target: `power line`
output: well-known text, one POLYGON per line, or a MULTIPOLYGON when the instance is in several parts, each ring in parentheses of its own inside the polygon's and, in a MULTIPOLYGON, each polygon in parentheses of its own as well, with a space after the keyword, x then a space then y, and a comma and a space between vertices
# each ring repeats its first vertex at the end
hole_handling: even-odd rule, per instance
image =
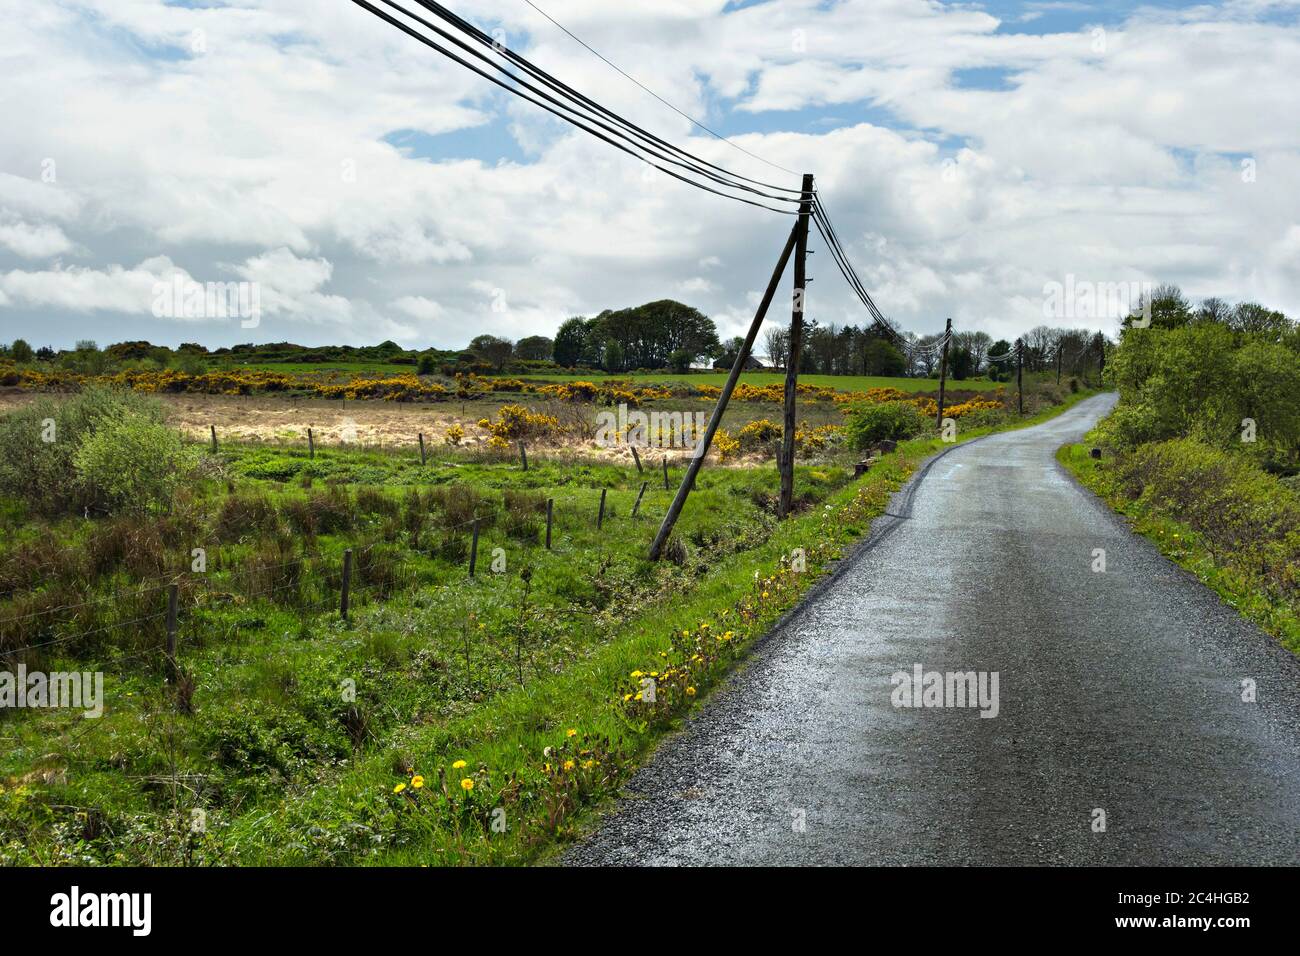
MULTIPOLYGON (((744 183, 752 181, 707 162, 648 133, 568 87, 431 0, 417 0, 420 4, 448 23, 510 60, 560 94, 562 100, 540 89, 499 63, 473 49, 457 37, 392 0, 379 0, 387 6, 460 48, 512 82, 506 82, 467 60, 365 0, 351 0, 357 5, 446 57, 502 88, 677 179, 712 193, 782 214, 795 215, 796 211, 777 208, 714 188, 666 167, 656 160, 674 165, 730 189, 744 191, 767 199, 796 203, 800 198, 771 195, 744 183), (616 129, 590 114, 594 111, 625 128, 616 129), (685 161, 671 157, 670 152, 685 157, 685 161), (576 101, 585 113, 573 106, 576 101)), ((770 186, 775 189, 789 191, 786 187, 770 186)))
POLYGON ((629 74, 579 37, 531 0, 523 0, 531 7, 579 44, 637 86, 663 104, 689 121, 695 126, 721 141, 777 170, 798 176, 794 171, 766 159, 741 146, 689 115, 629 74))

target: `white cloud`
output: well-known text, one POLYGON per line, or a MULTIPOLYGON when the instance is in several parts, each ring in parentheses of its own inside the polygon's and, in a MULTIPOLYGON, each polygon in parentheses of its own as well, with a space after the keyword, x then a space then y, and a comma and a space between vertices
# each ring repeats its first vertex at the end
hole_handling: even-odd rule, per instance
MULTIPOLYGON (((788 229, 788 220, 699 193, 517 103, 505 108, 485 83, 349 4, 323 17, 315 0, 243 1, 197 9, 150 0, 84 0, 78 7, 9 0, 0 172, 0 258, 0 307, 49 310, 39 331, 69 343, 85 330, 78 317, 107 310, 121 339, 140 336, 128 316, 146 315, 155 269, 181 262, 200 279, 236 276, 263 285, 261 337, 461 345, 475 334, 551 334, 563 318, 679 294, 716 318, 724 335, 743 331, 788 229), (524 162, 423 157, 382 139, 397 129, 419 130, 463 157, 456 130, 473 128, 490 143, 496 117, 510 122, 531 147, 524 162), (26 271, 21 261, 74 254, 80 264, 26 271), (191 56, 195 30, 202 30, 204 52, 191 56)), ((573 0, 552 11, 578 34, 681 108, 708 119, 797 129, 734 137, 741 146, 792 170, 810 169, 851 255, 883 310, 917 331, 934 331, 945 317, 1007 337, 1040 320, 1042 285, 1070 274, 1096 281, 1172 280, 1195 296, 1255 297, 1300 314, 1294 227, 1300 216, 1300 32, 1272 15, 1298 4, 1250 0, 1106 17, 1106 52, 1094 51, 1091 33, 1025 34, 970 5, 910 0, 785 0, 730 10, 724 0, 670 0, 649 6, 573 0), (1014 75, 1006 90, 968 89, 954 82, 956 71, 991 68, 1014 75), (1242 181, 1240 158, 1256 161, 1256 180, 1242 181)), ((515 0, 465 0, 457 12, 505 33, 548 70, 716 163, 762 180, 793 184, 792 178, 698 132, 515 0)), ((809 313, 826 323, 864 320, 814 233, 809 313)), ((1070 0, 1026 5, 1027 14, 1077 7, 1070 0)))
POLYGON ((46 258, 73 251, 73 244, 58 226, 47 223, 31 224, 21 220, 6 222, 0 220, 0 244, 22 258, 46 258))

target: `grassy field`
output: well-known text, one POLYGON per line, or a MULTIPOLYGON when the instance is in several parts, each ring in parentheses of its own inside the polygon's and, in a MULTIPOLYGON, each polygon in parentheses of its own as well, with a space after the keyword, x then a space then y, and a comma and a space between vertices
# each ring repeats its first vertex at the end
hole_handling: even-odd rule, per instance
MULTIPOLYGON (((1269 548, 1246 544, 1235 553, 1233 549, 1215 548, 1196 528, 1177 517, 1178 503, 1171 500, 1160 505, 1146 498, 1136 499, 1129 496, 1115 474, 1115 458, 1109 454, 1100 459, 1090 458, 1091 443, 1062 446, 1057 455, 1058 461, 1084 485, 1125 518, 1132 529, 1154 543, 1166 557, 1197 576, 1204 583, 1215 590, 1227 604, 1256 623, 1294 653, 1300 654, 1300 609, 1273 592, 1261 581, 1257 572, 1269 562, 1269 548)), ((1289 493, 1279 486, 1278 497, 1289 493)))
MULTIPOLYGON (((213 359, 208 361, 211 368, 222 370, 249 369, 290 374, 330 373, 351 374, 362 376, 389 376, 415 373, 415 365, 367 362, 330 362, 314 363, 286 362, 242 363, 213 359)), ((641 384, 672 382, 721 386, 729 374, 724 371, 677 373, 667 371, 609 374, 597 371, 511 374, 490 377, 517 378, 529 381, 553 382, 582 381, 629 381, 641 384)), ((800 376, 800 383, 833 388, 842 391, 863 391, 874 388, 895 388, 908 392, 920 392, 937 390, 939 383, 937 378, 930 379, 872 376, 851 376, 806 374, 800 376)), ((757 386, 784 382, 784 373, 755 371, 743 373, 741 381, 757 386)), ((974 391, 986 391, 997 387, 997 383, 981 378, 949 383, 955 388, 974 391)))
POLYGON ((644 553, 670 498, 659 472, 562 455, 535 454, 526 473, 511 456, 438 447, 424 468, 412 449, 305 448, 224 443, 218 455, 207 455, 165 515, 35 520, 12 501, 0 506, 0 644, 9 666, 104 673, 104 716, 87 718, 78 711, 27 709, 0 713, 0 864, 515 864, 542 859, 575 835, 595 807, 610 799, 651 747, 867 527, 937 440, 907 441, 858 481, 851 480, 852 451, 832 446, 798 468, 799 512, 785 523, 774 518, 775 466, 713 467, 704 470, 664 561, 651 564, 644 553), (179 583, 178 680, 165 682, 166 584, 179 583), (339 605, 344 549, 352 549, 351 615, 343 621, 339 605), (474 518, 481 526, 476 575, 467 570, 474 518), (553 548, 544 546, 545 501, 554 501, 553 548), (631 514, 644 481, 649 483, 637 515, 631 514), (597 528, 602 491, 607 512, 597 528))
MULTIPOLYGON (((834 388, 840 391, 864 391, 875 388, 894 388, 907 392, 924 392, 936 390, 939 386, 938 379, 867 376, 852 376, 806 374, 798 376, 801 384, 834 388)), ((584 380, 596 382, 610 380, 627 380, 642 384, 665 382, 681 382, 719 386, 725 383, 729 373, 722 371, 677 374, 669 372, 630 373, 614 375, 599 373, 549 374, 519 376, 527 380, 554 381, 584 380)), ((784 373, 753 371, 742 374, 741 381, 756 386, 784 383, 784 373)), ((955 390, 986 391, 996 388, 1000 384, 981 378, 948 382, 955 390)))

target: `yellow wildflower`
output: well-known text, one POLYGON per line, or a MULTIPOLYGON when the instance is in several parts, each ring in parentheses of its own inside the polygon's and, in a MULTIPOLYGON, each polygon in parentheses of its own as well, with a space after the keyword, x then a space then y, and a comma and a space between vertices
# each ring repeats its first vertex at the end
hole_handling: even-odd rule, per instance
POLYGON ((455 761, 452 765, 452 769, 462 769, 468 765, 464 759, 455 761))
POLYGON ((464 791, 472 791, 474 787, 474 782, 472 778, 465 778, 460 781, 460 785, 464 791))
POLYGON ((403 792, 407 788, 407 784, 403 782, 396 785, 393 791, 395 794, 403 792))
POLYGON ((422 775, 414 775, 411 781, 411 787, 414 789, 421 789, 424 785, 424 779, 422 775))

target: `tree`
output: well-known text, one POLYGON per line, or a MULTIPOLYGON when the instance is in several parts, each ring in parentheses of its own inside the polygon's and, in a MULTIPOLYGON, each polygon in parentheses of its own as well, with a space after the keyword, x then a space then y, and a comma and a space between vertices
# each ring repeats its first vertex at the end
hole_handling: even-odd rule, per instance
POLYGON ((478 357, 491 365, 498 371, 502 370, 513 355, 514 347, 510 340, 488 334, 484 334, 475 337, 469 344, 468 349, 478 357))
POLYGON ((540 335, 523 337, 515 343, 515 355, 522 360, 539 361, 544 361, 552 358, 554 347, 554 343, 551 338, 540 335))
POLYGON ((623 351, 626 365, 632 368, 661 368, 671 365, 673 352, 683 351, 689 355, 688 365, 703 356, 716 354, 720 347, 716 328, 712 320, 695 309, 673 300, 660 300, 629 309, 605 311, 589 322, 589 341, 603 343, 611 339, 619 343, 623 351))
POLYGON ((1290 329, 1292 325, 1291 321, 1282 313, 1253 302, 1243 302, 1238 305, 1227 320, 1229 326, 1239 332, 1264 335, 1276 341, 1281 339, 1290 329))
POLYGON ((1195 321, 1208 322, 1216 322, 1222 324, 1228 324, 1232 315, 1233 310, 1229 303, 1219 297, 1210 297, 1203 300, 1195 316, 1195 321))
POLYGON ((988 367, 988 376, 991 381, 999 381, 1008 380, 1014 371, 1014 361, 1004 358, 1012 353, 1013 345, 1005 339, 999 339, 989 347, 987 355, 988 367))
POLYGON ((736 336, 729 339, 722 344, 720 353, 718 357, 718 361, 724 367, 729 369, 733 366, 740 352, 744 345, 744 338, 740 336, 736 336))
POLYGON ((33 361, 34 355, 32 348, 28 342, 21 338, 14 340, 9 349, 9 354, 15 362, 21 364, 33 361))
POLYGON ((559 365, 565 367, 575 367, 585 360, 588 337, 588 321, 580 316, 566 320, 559 328, 554 341, 553 353, 554 361, 559 365))
POLYGON ((954 345, 949 354, 950 374, 954 380, 962 381, 970 377, 975 372, 975 364, 973 356, 969 349, 960 345, 954 345))
POLYGON ((778 326, 773 326, 766 331, 764 339, 765 349, 769 364, 775 368, 785 368, 789 350, 789 336, 788 329, 778 326))
POLYGON ((880 338, 872 337, 867 342, 863 351, 863 374, 877 376, 903 376, 907 369, 907 359, 901 351, 891 343, 880 338))
POLYGON ((981 331, 966 331, 956 333, 953 338, 956 345, 967 350, 970 354, 972 363, 971 374, 976 374, 984 368, 989 348, 993 341, 990 335, 981 331))
POLYGON ((624 355, 622 347, 617 340, 608 339, 604 347, 602 356, 605 371, 612 373, 622 371, 624 367, 624 355))
POLYGON ((1189 302, 1177 286, 1170 284, 1162 284, 1142 296, 1138 304, 1129 315, 1122 320, 1121 325, 1126 329, 1133 327, 1134 321, 1140 318, 1145 320, 1148 310, 1150 317, 1150 327, 1166 329, 1179 328, 1189 323, 1192 318, 1189 302))

